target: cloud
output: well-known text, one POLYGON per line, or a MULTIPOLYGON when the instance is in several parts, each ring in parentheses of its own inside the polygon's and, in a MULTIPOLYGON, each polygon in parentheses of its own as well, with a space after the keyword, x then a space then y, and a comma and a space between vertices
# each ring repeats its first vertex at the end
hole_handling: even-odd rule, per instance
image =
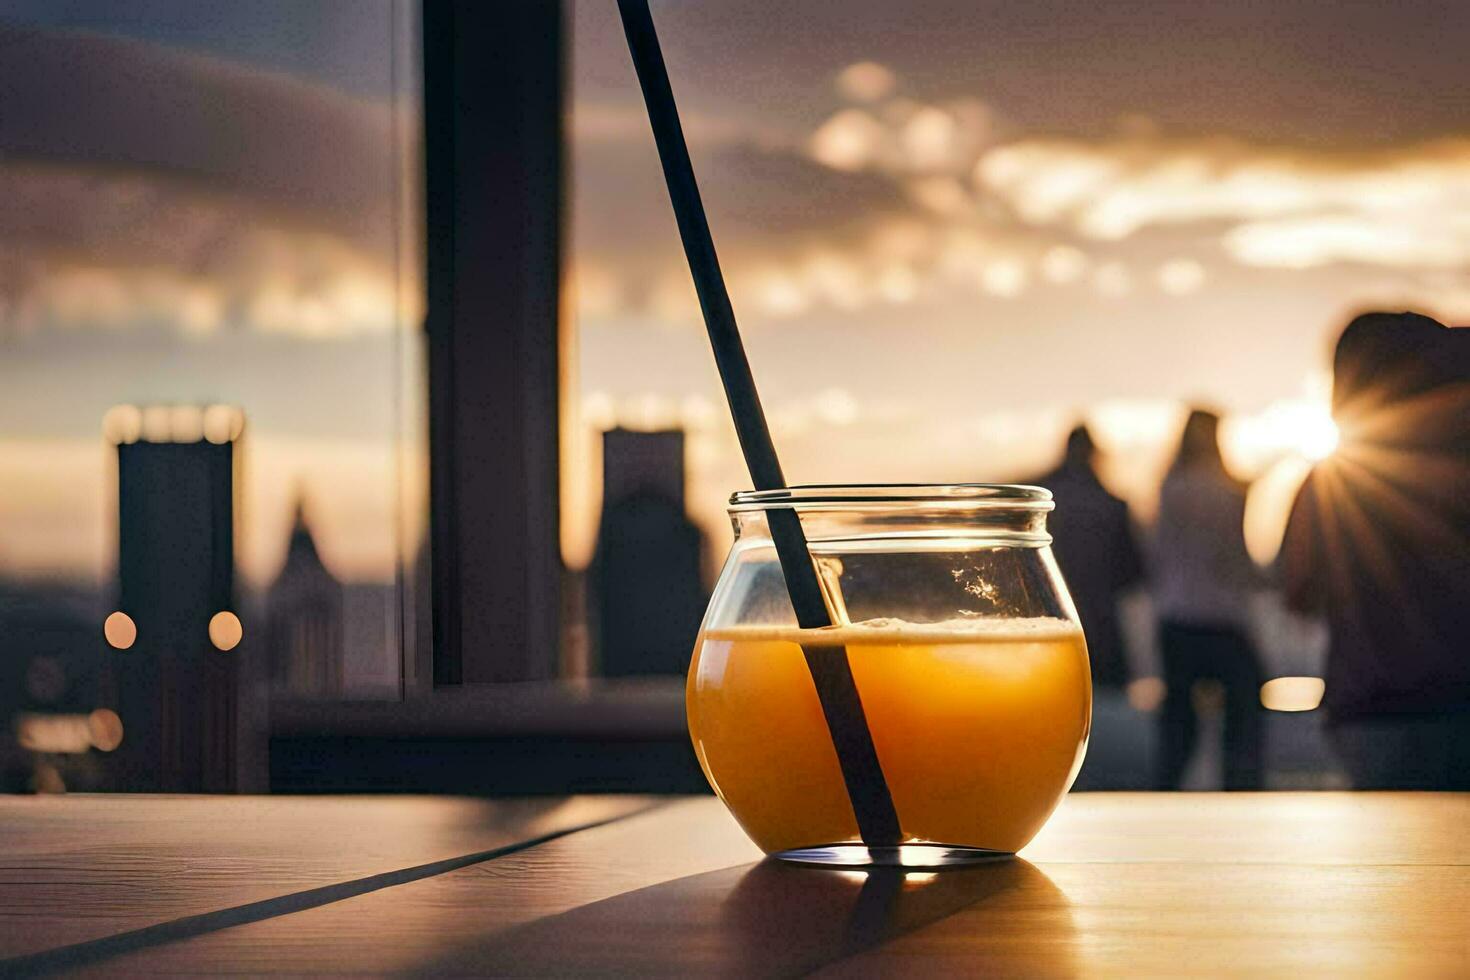
POLYGON ((845 109, 832 116, 813 133, 809 143, 809 152, 814 160, 832 169, 844 171, 859 171, 871 164, 878 156, 888 135, 881 123, 871 113, 858 109, 845 109))
MULTIPOLYGON (((1058 236, 1038 233, 980 198, 968 177, 974 161, 992 135, 992 112, 975 98, 922 102, 886 94, 897 82, 882 82, 873 66, 859 65, 851 76, 875 82, 862 107, 839 108, 805 134, 787 134, 725 118, 696 115, 688 129, 706 204, 733 298, 742 316, 779 322, 825 310, 842 312, 934 300, 945 292, 964 298, 1010 299, 1027 289, 1041 255, 1058 236)), ((693 326, 699 319, 641 107, 594 105, 577 111, 573 148, 577 187, 573 234, 579 309, 591 317, 646 316, 658 323, 693 326)))
MULTIPOLYGON (((1393 274, 1457 269, 1470 258, 1470 140, 1451 139, 1361 152, 1274 146, 1225 137, 1178 137, 1138 118, 1104 138, 1066 138, 1023 134, 978 99, 926 99, 900 94, 896 76, 862 98, 838 87, 847 99, 800 131, 780 132, 730 117, 694 116, 695 155, 728 278, 740 312, 775 321, 889 305, 1003 300, 1065 288, 1088 291, 1108 300, 1190 296, 1223 281, 1221 258, 1247 266, 1294 269, 1346 262, 1376 264, 1393 274)), ((592 139, 579 147, 576 258, 589 266, 589 311, 649 316, 662 324, 695 324, 698 318, 641 114, 635 106, 622 110, 595 108, 587 120, 592 139)))
POLYGON ((6 123, 0 133, 0 336, 40 330, 164 330, 195 338, 226 329, 254 330, 316 339, 387 330, 416 318, 420 305, 412 255, 398 256, 407 175, 400 150, 415 130, 416 106, 350 96, 323 85, 163 45, 66 31, 40 31, 0 25, 0 91, 6 92, 6 123))
POLYGON ((83 173, 46 166, 0 166, 0 197, 12 205, 0 210, 0 337, 49 330, 162 330, 197 339, 227 329, 324 339, 387 331, 416 320, 421 305, 415 283, 398 281, 390 257, 351 238, 292 221, 250 199, 208 191, 191 183, 155 176, 83 173))
MULTIPOLYGON (((1470 263, 1470 140, 1453 138, 1354 152, 1273 145, 1229 137, 1174 137, 1147 119, 1130 118, 1110 136, 1093 138, 1027 135, 976 98, 924 99, 861 62, 852 77, 872 76, 872 91, 863 96, 837 85, 843 98, 824 115, 806 115, 805 132, 728 116, 694 115, 689 129, 709 211, 737 307, 760 323, 894 305, 993 302, 1067 289, 1088 291, 1112 302, 1191 296, 1230 281, 1221 259, 1254 268, 1296 269, 1347 263, 1374 265, 1404 282, 1436 270, 1452 277, 1470 263)), ((698 317, 640 106, 592 107, 580 128, 589 138, 577 146, 576 256, 588 269, 588 312, 645 317, 662 324, 695 325, 698 317)), ((1470 286, 1459 281, 1436 288, 1452 301, 1470 286)), ((1357 303, 1364 279, 1345 290, 1357 303)))
POLYGON ((994 116, 988 105, 975 98, 959 98, 930 104, 899 97, 861 108, 848 107, 837 111, 818 126, 806 142, 806 152, 815 161, 833 169, 848 172, 866 171, 894 175, 939 175, 962 176, 994 136, 994 116))
POLYGON ((1430 210, 1396 215, 1333 213, 1244 223, 1230 230, 1223 239, 1227 251, 1240 262, 1251 265, 1298 269, 1340 262, 1352 262, 1415 269, 1461 269, 1470 263, 1470 205, 1466 205, 1465 214, 1445 214, 1430 210))
POLYGON ((892 70, 881 64, 870 61, 863 61, 848 65, 837 75, 836 82, 838 91, 847 98, 862 102, 874 102, 891 94, 897 84, 897 79, 892 70))
POLYGON ((278 211, 308 216, 314 225, 362 242, 381 242, 393 235, 399 162, 393 144, 415 130, 413 104, 404 103, 405 118, 395 120, 390 102, 360 99, 297 77, 264 71, 168 46, 87 33, 19 28, 0 24, 0 91, 5 93, 5 125, 0 128, 0 152, 7 161, 47 161, 90 173, 177 174, 183 182, 237 192, 278 211))
POLYGON ((1345 261, 1399 267, 1450 269, 1470 264, 1470 139, 1448 139, 1363 153, 1266 147, 1228 138, 1187 139, 1145 135, 1094 141, 1056 138, 1027 138, 987 150, 973 168, 976 184, 1007 202, 1023 220, 1038 226, 1059 226, 1096 240, 1119 240, 1152 228, 1207 222, 1230 222, 1221 242, 1230 256, 1246 265, 1300 268, 1345 261))

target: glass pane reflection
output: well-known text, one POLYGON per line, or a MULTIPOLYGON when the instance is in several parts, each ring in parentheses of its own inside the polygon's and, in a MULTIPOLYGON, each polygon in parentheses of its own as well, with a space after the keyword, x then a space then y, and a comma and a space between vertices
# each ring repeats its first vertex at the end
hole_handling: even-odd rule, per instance
MULTIPOLYGON (((219 448, 226 498, 201 531, 230 537, 232 561, 180 658, 234 658, 240 698, 269 684, 277 696, 396 699, 414 678, 404 639, 417 631, 405 588, 423 535, 426 488, 421 370, 416 168, 419 101, 412 4, 379 3, 154 4, 141 16, 110 4, 8 5, 0 79, 8 115, 0 142, 0 421, 0 631, 6 644, 5 676, 42 657, 62 672, 59 693, 6 684, 0 713, 90 711, 119 691, 115 657, 146 650, 159 609, 118 607, 132 590, 118 543, 134 510, 167 525, 193 520, 187 459, 219 448), (127 455, 166 448, 175 459, 129 482, 127 455), (284 631, 294 637, 285 660, 264 641, 284 631), (303 595, 318 603, 316 619, 300 614, 303 595)), ((122 752, 137 728, 123 706, 122 752)), ((157 551, 160 582, 171 557, 157 551)), ((77 768, 78 789, 93 778, 77 768)))

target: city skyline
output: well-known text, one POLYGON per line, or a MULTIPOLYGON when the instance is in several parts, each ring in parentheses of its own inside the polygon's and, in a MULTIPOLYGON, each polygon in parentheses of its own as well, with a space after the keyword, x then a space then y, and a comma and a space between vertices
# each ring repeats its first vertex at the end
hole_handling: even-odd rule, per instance
MULTIPOLYGON (((1329 344, 1350 314, 1369 305, 1416 306, 1452 322, 1470 317, 1470 152, 1463 61, 1450 43, 1451 4, 1415 4, 1415 16, 1298 4, 1162 15, 1162 7, 1099 11, 1071 3, 986 11, 947 3, 825 11, 746 4, 655 9, 737 310, 789 475, 794 482, 1013 480, 1045 469, 1077 416, 1093 420, 1120 489, 1141 511, 1186 400, 1208 399, 1226 410, 1228 455, 1249 476, 1274 458, 1322 448, 1329 344)), ((120 99, 106 162, 71 158, 66 113, 51 113, 25 134, 12 127, 0 179, 14 207, 0 218, 0 250, 20 257, 0 283, 0 567, 8 574, 105 575, 110 547, 102 418, 114 404, 231 402, 247 413, 241 577, 259 587, 280 567, 295 487, 304 485, 317 511, 323 561, 347 579, 383 581, 417 544, 425 498, 416 259, 398 240, 417 207, 398 185, 390 135, 414 130, 412 72, 396 61, 395 5, 317 5, 311 13, 185 12, 133 20, 95 8, 10 5, 7 44, 83 52, 88 79, 180 71, 252 112, 258 137, 225 153, 171 141, 163 159, 141 159, 165 118, 140 127, 120 99), (339 180, 345 146, 357 169, 339 180)), ((597 430, 615 425, 689 430, 689 508, 721 549, 724 499, 747 482, 725 415, 613 8, 579 3, 570 19, 568 308, 573 338, 563 470, 564 554, 575 567, 589 557, 597 511, 597 430)), ((9 58, 7 85, 27 85, 25 59, 9 58)))

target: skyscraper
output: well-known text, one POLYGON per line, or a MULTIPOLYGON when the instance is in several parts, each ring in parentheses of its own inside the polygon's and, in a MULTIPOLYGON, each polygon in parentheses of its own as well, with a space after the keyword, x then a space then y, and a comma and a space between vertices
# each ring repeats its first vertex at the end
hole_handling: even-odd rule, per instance
POLYGON ((271 663, 271 686, 274 693, 300 697, 333 697, 341 695, 344 684, 344 587, 323 564, 305 518, 304 504, 298 499, 285 562, 267 597, 267 641, 271 663))
POLYGON ((685 503, 685 433, 681 430, 639 431, 615 428, 603 433, 603 471, 604 501, 615 501, 643 493, 660 496, 682 510, 685 503))
POLYGON ((686 669, 706 600, 701 577, 702 534, 684 512, 684 432, 678 431, 639 432, 616 429, 604 433, 604 502, 591 575, 591 624, 600 671, 604 676, 679 674, 686 669))
POLYGON ((135 411, 139 426, 119 425, 109 412, 108 433, 118 447, 118 611, 126 620, 127 643, 114 650, 113 663, 119 713, 126 733, 116 758, 120 788, 144 791, 226 792, 235 788, 238 744, 241 626, 234 609, 234 504, 235 448, 243 424, 238 412, 176 407, 135 411))

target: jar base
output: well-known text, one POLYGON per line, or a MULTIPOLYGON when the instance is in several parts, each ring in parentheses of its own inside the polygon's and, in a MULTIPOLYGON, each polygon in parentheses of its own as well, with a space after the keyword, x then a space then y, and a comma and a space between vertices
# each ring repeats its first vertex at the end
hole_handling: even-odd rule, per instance
POLYGON ((772 857, 795 864, 835 868, 859 868, 876 867, 927 870, 969 866, 1006 860, 1015 856, 1011 852, 936 843, 910 843, 893 846, 871 847, 860 844, 846 843, 799 848, 774 853, 772 857))

